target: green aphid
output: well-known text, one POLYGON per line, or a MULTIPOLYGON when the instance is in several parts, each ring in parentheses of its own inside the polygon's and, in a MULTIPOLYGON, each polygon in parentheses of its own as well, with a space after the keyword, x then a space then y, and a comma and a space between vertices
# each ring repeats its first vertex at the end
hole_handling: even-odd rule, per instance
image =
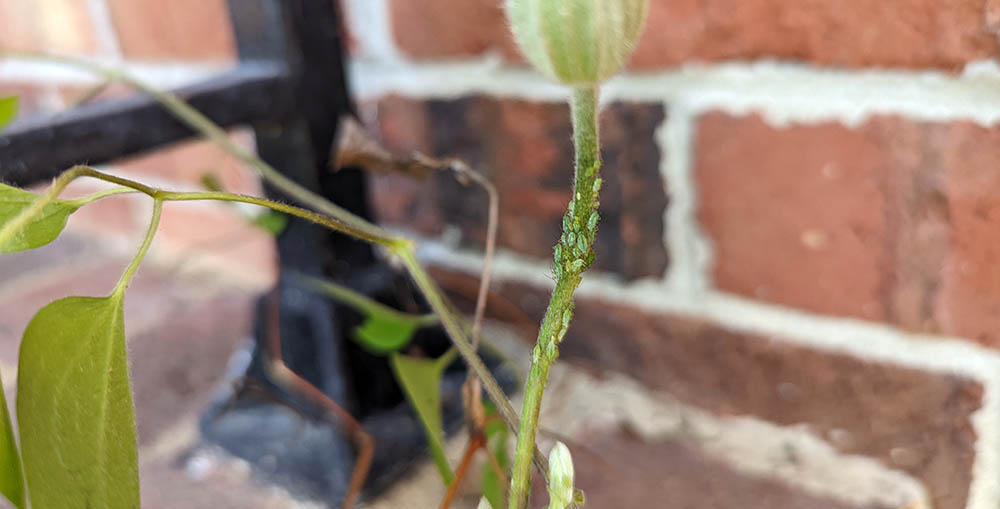
POLYGON ((566 327, 561 328, 557 335, 556 340, 557 343, 561 343, 563 340, 568 330, 567 326, 566 327))
POLYGON ((566 239, 566 242, 568 246, 572 246, 574 245, 576 241, 577 235, 575 231, 570 231, 566 239))
POLYGON ((563 216, 562 227, 563 225, 563 230, 566 231, 570 230, 571 222, 571 218, 569 214, 567 214, 563 216))
POLYGON ((558 354, 558 350, 557 345, 558 339, 552 338, 553 340, 548 342, 545 347, 545 355, 550 359, 555 359, 558 354))
POLYGON ((572 262, 570 266, 570 270, 574 272, 578 272, 582 270, 585 266, 586 265, 584 260, 577 259, 572 262))
POLYGON ((557 264, 561 261, 562 255, 562 251, 561 244, 556 244, 554 248, 554 259, 557 264))
POLYGON ((589 230, 592 234, 595 230, 599 219, 599 215, 597 211, 593 211, 588 220, 587 226, 588 232, 589 230))
POLYGON ((587 251, 588 245, 587 241, 586 236, 581 233, 581 234, 577 236, 577 248, 581 254, 585 253, 587 251))
POLYGON ((602 178, 599 177, 594 180, 592 190, 593 193, 596 194, 600 191, 603 182, 602 178))

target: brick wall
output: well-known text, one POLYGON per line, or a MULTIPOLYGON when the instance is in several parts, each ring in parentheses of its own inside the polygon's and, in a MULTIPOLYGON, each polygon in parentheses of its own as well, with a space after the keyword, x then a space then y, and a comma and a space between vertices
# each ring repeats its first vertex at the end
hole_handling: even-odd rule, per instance
MULTIPOLYGON (((596 266, 579 292, 577 317, 562 350, 563 358, 613 368, 720 420, 737 416, 820 438, 841 460, 865 458, 916 483, 923 492, 906 507, 994 508, 1000 505, 1000 354, 1000 130, 1000 72, 991 60, 999 53, 1000 4, 991 0, 802 2, 787 0, 652 0, 649 24, 626 73, 608 83, 603 92, 604 185, 596 266)), ((365 105, 366 120, 391 147, 464 157, 494 180, 502 196, 495 316, 530 324, 540 318, 552 284, 550 254, 570 191, 570 135, 564 91, 527 68, 508 35, 499 0, 355 0, 346 2, 354 44, 353 87, 365 105)), ((381 219, 424 238, 424 256, 450 291, 470 299, 485 227, 484 196, 442 177, 423 182, 379 176, 373 192, 381 219)), ((838 482, 832 472, 790 474, 791 467, 755 471, 805 491, 861 507, 902 507, 838 482)), ((766 455, 748 445, 745 456, 766 455)))
MULTIPOLYGON (((0 0, 0 48, 9 50, 54 52, 92 59, 127 70, 150 83, 169 88, 192 84, 235 65, 236 49, 225 0, 159 2, 148 0, 0 0)), ((273 251, 269 237, 248 224, 232 207, 207 202, 172 206, 164 217, 150 261, 172 267, 219 272, 260 288, 266 287, 273 277, 273 251)), ((259 179, 248 169, 208 142, 188 141, 174 144, 157 151, 108 164, 103 168, 160 186, 177 189, 201 189, 201 176, 213 173, 230 191, 255 193, 260 191, 259 179)), ((54 66, 23 60, 0 61, 0 95, 18 95, 21 99, 21 116, 50 115, 69 107, 99 84, 95 77, 54 66)), ((148 200, 138 195, 99 201, 71 217, 68 231, 72 234, 96 235, 127 252, 132 250, 147 226, 148 200)), ((118 98, 133 92, 114 84, 96 96, 94 101, 118 98)), ((77 181, 68 192, 76 195, 97 190, 97 184, 77 181)), ((233 133, 245 144, 252 144, 250 133, 238 130, 233 133)))
MULTIPOLYGON (((730 436, 719 461, 731 473, 684 477, 677 490, 700 490, 699 478, 748 474, 810 497, 812 507, 915 507, 993 509, 1000 504, 1000 263, 1000 177, 1000 70, 990 61, 999 51, 1000 3, 993 0, 791 1, 652 0, 649 25, 627 72, 604 87, 602 125, 606 166, 597 262, 579 293, 577 318, 562 350, 563 359, 620 371, 696 413, 707 441, 730 436), (890 479, 894 486, 845 480, 858 463, 865 479, 890 479), (733 422, 769 430, 759 443, 733 422), (904 501, 886 497, 903 491, 904 501)), ((501 191, 500 246, 491 314, 530 327, 539 319, 552 284, 549 255, 570 190, 569 128, 563 91, 526 68, 507 34, 498 0, 343 0, 351 35, 353 88, 369 125, 389 146, 463 157, 490 176, 501 191)), ((0 47, 63 51, 117 63, 164 87, 190 83, 233 64, 234 50, 223 0, 0 0, 0 47)), ((372 188, 380 218, 423 239, 421 254, 445 287, 461 300, 474 292, 485 218, 483 196, 440 175, 424 183, 383 175, 372 188)), ((155 248, 165 257, 195 253, 234 273, 269 278, 268 242, 225 208, 186 206, 167 211, 155 248), (213 242, 205 226, 213 223, 248 246, 232 265, 234 241, 213 242)), ((205 144, 190 143, 112 166, 114 170, 175 188, 193 187, 204 170, 217 171, 231 188, 251 192, 260 184, 244 169, 205 144)), ((58 110, 94 83, 84 76, 30 63, 0 62, 0 94, 21 94, 28 114, 58 110)), ((142 228, 141 199, 105 200, 74 217, 74 228, 134 245, 142 228)), ((771 498, 735 495, 743 507, 782 507, 771 498)), ((683 461, 686 453, 661 457, 662 462, 702 465, 683 461)))

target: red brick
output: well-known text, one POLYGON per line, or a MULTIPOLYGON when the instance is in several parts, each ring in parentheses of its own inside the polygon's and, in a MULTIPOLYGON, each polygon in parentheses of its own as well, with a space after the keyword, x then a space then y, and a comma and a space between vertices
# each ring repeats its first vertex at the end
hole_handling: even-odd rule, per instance
POLYGON ((889 0, 878 2, 851 0, 793 2, 785 0, 758 0, 736 4, 723 0, 652 0, 648 25, 632 63, 637 68, 663 67, 693 60, 708 60, 776 58, 807 61, 819 64, 850 67, 876 66, 917 68, 928 67, 955 69, 970 61, 995 57, 998 49, 995 29, 986 29, 988 11, 985 0, 889 0))
POLYGON ((517 55, 517 50, 507 28, 501 2, 497 0, 390 0, 389 5, 391 21, 396 42, 404 54, 416 59, 432 59, 469 57, 490 51, 501 50, 509 56, 517 55))
POLYGON ((15 51, 40 51, 77 54, 94 54, 98 49, 93 26, 85 2, 70 0, 44 0, 28 2, 21 0, 0 0, 0 21, 3 27, 0 31, 0 48, 15 51))
MULTIPOLYGON (((706 455, 693 439, 674 439, 656 443, 647 443, 622 431, 615 433, 605 431, 574 440, 580 444, 586 444, 586 451, 575 450, 573 458, 575 477, 575 487, 584 491, 587 505, 594 507, 655 507, 717 509, 846 509, 851 506, 805 493, 775 480, 767 480, 738 472, 721 462, 706 455)), ((533 485, 533 500, 537 503, 547 499, 544 482, 539 478, 533 485)))
MULTIPOLYGON (((499 245, 534 257, 550 259, 552 248, 561 231, 561 220, 571 195, 572 169, 571 129, 566 105, 474 97, 451 100, 416 101, 393 96, 378 102, 377 128, 388 147, 404 152, 418 150, 431 155, 460 157, 492 180, 500 195, 499 245)), ((600 212, 602 217, 596 244, 596 267, 632 278, 663 275, 668 258, 663 243, 663 214, 668 200, 658 168, 661 155, 653 137, 664 118, 661 104, 616 104, 609 106, 602 114, 603 155, 605 160, 600 212)), ((482 246, 486 224, 486 194, 478 188, 461 186, 449 173, 436 173, 420 184, 401 176, 382 176, 374 179, 373 202, 381 221, 405 225, 428 234, 439 234, 448 224, 460 228, 467 245, 482 246)))
POLYGON ((993 171, 1000 161, 1000 129, 979 127, 970 123, 920 123, 893 117, 877 117, 854 129, 831 123, 771 128, 758 117, 733 117, 710 113, 700 120, 696 144, 695 170, 700 202, 698 216, 715 249, 714 279, 718 288, 754 298, 817 312, 891 322, 907 329, 967 337, 992 347, 1000 344, 1000 240, 993 234, 1000 226, 1000 180, 993 171))
POLYGON ((938 162, 944 168, 946 181, 940 189, 945 216, 950 219, 949 258, 940 271, 941 282, 939 292, 936 296, 937 316, 942 330, 948 333, 969 337, 994 347, 1000 347, 1000 234, 1000 179, 996 171, 1000 162, 1000 128, 987 129, 969 124, 957 124, 939 130, 931 150, 938 149, 938 162))
MULTIPOLYGON (((560 351, 561 358, 592 363, 628 374, 650 387, 668 392, 681 401, 723 416, 750 415, 782 425, 804 424, 819 437, 827 437, 832 446, 844 453, 871 456, 889 467, 907 472, 926 484, 935 509, 960 509, 966 506, 977 437, 971 419, 982 403, 984 389, 979 383, 961 377, 928 372, 795 345, 782 338, 738 333, 695 319, 645 312, 618 303, 592 298, 577 298, 574 320, 560 351)), ((528 285, 509 282, 493 285, 501 300, 511 302, 538 322, 545 309, 548 292, 528 285)), ((463 308, 469 309, 476 296, 468 284, 454 284, 455 280, 473 278, 438 268, 435 273, 449 275, 438 280, 463 308)))
MULTIPOLYGON (((957 69, 969 61, 993 58, 1000 49, 996 36, 1000 26, 1000 6, 993 0, 890 0, 879 2, 851 0, 793 2, 786 0, 757 0, 735 4, 726 0, 652 0, 648 23, 632 62, 632 69, 664 68, 690 61, 773 59, 800 60, 822 65, 853 67, 888 67, 957 69)), ((393 29, 397 42, 405 54, 418 59, 467 58, 496 50, 514 61, 521 61, 507 30, 498 0, 392 0, 393 29)))
POLYGON ((149 0, 107 0, 122 51, 126 57, 141 60, 231 60, 235 58, 235 42, 225 0, 179 0, 168 2, 149 0))
POLYGON ((700 202, 699 218, 714 245, 716 285, 722 289, 765 300, 826 313, 881 320, 886 314, 880 294, 885 274, 883 254, 886 231, 881 176, 890 159, 876 140, 837 124, 781 129, 769 128, 760 117, 731 118, 720 114, 708 114, 699 123, 696 146, 696 177, 700 202))

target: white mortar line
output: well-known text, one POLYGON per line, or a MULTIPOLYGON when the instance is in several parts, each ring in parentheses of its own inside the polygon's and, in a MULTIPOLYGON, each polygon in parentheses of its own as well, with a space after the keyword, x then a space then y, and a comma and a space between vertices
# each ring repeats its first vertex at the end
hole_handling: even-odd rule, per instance
MULTIPOLYGON (((682 98, 694 113, 714 109, 734 114, 760 113, 774 125, 836 121, 855 126, 875 114, 901 114, 916 120, 933 121, 969 120, 982 125, 991 125, 1000 121, 1000 72, 994 64, 978 62, 969 65, 961 75, 951 75, 936 71, 829 69, 803 64, 764 61, 752 63, 726 62, 713 65, 690 65, 664 72, 622 75, 609 81, 602 91, 605 100, 674 101, 682 98)), ((563 100, 567 91, 526 68, 505 67, 497 56, 486 56, 472 61, 411 64, 400 61, 355 60, 351 64, 352 89, 362 98, 369 99, 391 93, 426 98, 448 98, 477 93, 506 97, 546 101, 563 100)))
POLYGON ((86 6, 92 23, 93 23, 100 51, 106 58, 117 60, 121 60, 122 54, 113 20, 107 4, 107 0, 86 0, 86 6))
POLYGON ((359 52, 361 56, 381 61, 400 62, 404 59, 395 44, 392 33, 391 18, 386 0, 346 0, 346 14, 351 35, 359 44, 359 52))
POLYGON ((700 234, 696 217, 697 194, 695 182, 691 173, 693 139, 697 118, 683 99, 667 105, 667 120, 656 131, 655 138, 660 148, 660 168, 669 202, 664 213, 664 244, 669 253, 670 262, 666 277, 666 286, 674 292, 686 294, 702 293, 711 286, 708 271, 711 249, 706 238, 700 234))
MULTIPOLYGON (((142 81, 154 84, 161 89, 169 89, 194 83, 232 68, 234 64, 221 62, 215 63, 165 62, 152 63, 130 62, 122 62, 111 59, 102 58, 91 60, 97 63, 124 70, 142 81)), ((0 60, 0 82, 27 82, 52 85, 91 85, 99 83, 100 79, 93 74, 71 68, 63 64, 24 60, 0 60)))

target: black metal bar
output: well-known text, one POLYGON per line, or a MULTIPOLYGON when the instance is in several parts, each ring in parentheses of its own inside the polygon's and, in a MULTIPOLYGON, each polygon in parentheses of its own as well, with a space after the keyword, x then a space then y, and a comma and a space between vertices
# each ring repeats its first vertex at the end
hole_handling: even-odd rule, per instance
MULTIPOLYGON (((53 177, 75 164, 98 164, 145 151, 192 136, 193 132, 145 94, 128 98, 85 105, 49 116, 26 119, 0 134, 0 181, 19 186, 30 185, 53 177)), ((217 124, 227 127, 265 120, 279 121, 292 111, 293 105, 291 84, 285 67, 275 63, 256 62, 244 65, 202 83, 175 91, 183 98, 217 124)))

